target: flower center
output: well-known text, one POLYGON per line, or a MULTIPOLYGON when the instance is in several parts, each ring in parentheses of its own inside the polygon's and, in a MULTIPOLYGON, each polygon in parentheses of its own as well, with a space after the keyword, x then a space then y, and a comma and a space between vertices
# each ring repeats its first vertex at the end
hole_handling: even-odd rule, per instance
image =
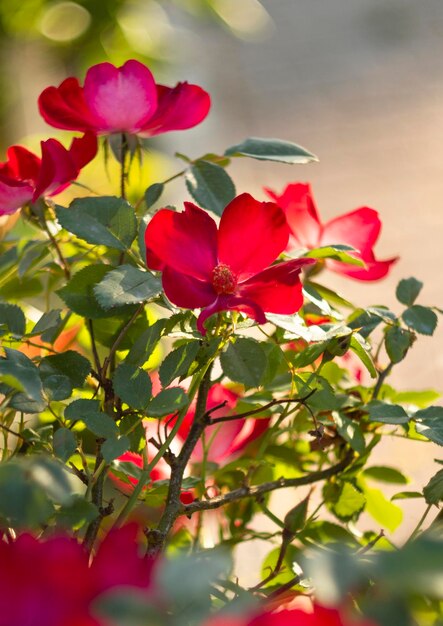
POLYGON ((227 265, 223 264, 219 264, 213 269, 212 276, 212 284, 217 294, 234 294, 237 284, 237 278, 232 271, 227 265))

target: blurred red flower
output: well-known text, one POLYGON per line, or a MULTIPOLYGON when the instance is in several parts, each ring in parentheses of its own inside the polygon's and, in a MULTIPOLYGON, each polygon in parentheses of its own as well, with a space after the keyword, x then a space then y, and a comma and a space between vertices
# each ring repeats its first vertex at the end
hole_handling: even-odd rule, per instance
POLYGON ((41 114, 47 123, 57 128, 70 130, 91 131, 99 135, 125 132, 147 137, 170 131, 190 128, 198 124, 207 116, 210 106, 210 98, 208 93, 198 86, 185 82, 179 83, 173 88, 156 84, 150 70, 143 64, 135 60, 129 60, 123 66, 118 68, 109 63, 101 63, 90 68, 87 72, 83 88, 75 77, 66 78, 58 87, 50 86, 43 91, 39 98, 39 108, 41 114))
POLYGON ((281 207, 285 212, 292 236, 291 247, 302 247, 310 249, 336 244, 345 244, 353 247, 359 251, 350 253, 365 262, 365 267, 360 267, 329 259, 325 260, 327 267, 334 271, 362 281, 373 281, 383 278, 389 271, 392 265, 397 261, 398 257, 380 261, 375 258, 373 248, 379 236, 382 224, 376 211, 367 207, 363 207, 342 215, 325 223, 321 223, 309 184, 296 183, 288 185, 280 195, 269 189, 265 189, 267 195, 281 207))
POLYGON ((92 613, 91 604, 100 594, 114 587, 128 586, 146 589, 150 587, 153 561, 139 555, 136 537, 138 526, 132 524, 110 531, 100 546, 90 566, 88 564, 88 556, 81 545, 71 537, 60 535, 39 541, 30 534, 21 534, 15 542, 7 543, 0 541, 0 626, 100 626, 101 622, 92 613))
POLYGON ((82 168, 93 159, 97 151, 97 139, 92 133, 86 133, 83 137, 73 139, 70 148, 66 149, 61 143, 54 139, 50 139, 41 142, 41 158, 22 146, 11 146, 7 152, 7 161, 0 164, 0 215, 11 214, 29 202, 34 202, 43 195, 53 196, 64 190, 69 184, 77 178, 82 168))
POLYGON ((192 309, 203 308, 196 323, 200 333, 205 334, 204 321, 215 313, 228 310, 235 310, 246 314, 260 324, 266 323, 265 312, 285 314, 291 314, 299 310, 303 303, 302 288, 299 275, 303 266, 313 263, 312 259, 302 258, 271 265, 288 245, 289 231, 283 211, 273 203, 258 202, 248 194, 242 194, 230 202, 224 210, 218 229, 215 221, 203 210, 189 202, 185 202, 185 211, 180 213, 165 208, 158 211, 146 228, 145 238, 148 268, 162 271, 163 288, 168 298, 179 307, 192 309))

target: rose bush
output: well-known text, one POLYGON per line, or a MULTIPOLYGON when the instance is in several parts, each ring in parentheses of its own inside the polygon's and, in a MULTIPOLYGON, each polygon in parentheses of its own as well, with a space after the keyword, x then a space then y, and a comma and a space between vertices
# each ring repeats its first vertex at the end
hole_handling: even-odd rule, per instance
POLYGON ((391 437, 410 439, 411 445, 442 444, 442 410, 435 390, 397 390, 387 382, 391 371, 406 358, 419 336, 433 336, 441 309, 418 302, 423 284, 413 277, 401 280, 395 290, 397 305, 358 307, 323 283, 324 267, 367 282, 387 276, 398 257, 380 261, 373 252, 382 223, 376 211, 365 207, 322 224, 307 185, 293 182, 280 194, 267 190, 273 201, 265 203, 237 190, 226 169, 239 157, 300 166, 317 158, 293 142, 251 137, 218 154, 208 151, 201 157, 178 155, 186 164, 174 175, 150 185, 134 207, 126 199, 133 161, 152 135, 194 127, 207 116, 210 100, 203 88, 182 82, 173 88, 156 85, 149 68, 130 60, 119 68, 105 62, 89 69, 82 87, 76 77, 44 90, 38 101, 43 118, 55 127, 84 132, 67 150, 54 138, 42 142, 42 158, 14 145, 0 168, 0 213, 21 212, 15 228, 10 224, 0 245, 0 453, 0 624, 7 626, 116 626, 132 624, 167 626, 262 626, 382 626, 442 623, 443 571, 441 529, 442 469, 431 470, 427 484, 412 491, 401 468, 370 460, 378 445, 391 437), (106 156, 109 144, 118 157, 120 196, 83 195, 64 207, 51 199, 79 176, 83 167, 93 159, 101 135, 106 156), (413 498, 420 518, 401 546, 395 532, 402 522, 401 501, 413 498), (267 548, 261 568, 256 559, 247 579, 239 570, 242 544, 267 548), (183 212, 168 204, 169 182, 183 178, 190 198, 183 212), (392 487, 389 498, 381 487, 388 482, 392 487), (280 502, 271 496, 284 489, 280 502))

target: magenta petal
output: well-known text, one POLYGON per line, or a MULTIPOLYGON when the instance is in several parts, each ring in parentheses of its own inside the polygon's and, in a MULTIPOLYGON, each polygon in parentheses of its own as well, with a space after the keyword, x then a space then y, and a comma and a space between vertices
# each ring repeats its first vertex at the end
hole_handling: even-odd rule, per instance
POLYGON ((59 193, 71 181, 77 177, 78 171, 74 164, 68 151, 56 139, 49 139, 49 140, 41 142, 42 158, 40 171, 33 197, 33 201, 37 200, 43 194, 49 195, 59 193))
POLYGON ((289 232, 284 213, 276 204, 256 201, 250 194, 243 193, 228 204, 224 211, 220 222, 218 239, 219 261, 229 266, 240 278, 245 278, 263 269, 272 263, 287 246, 289 232))
POLYGON ((302 258, 280 263, 270 267, 255 275, 246 281, 238 285, 238 290, 239 294, 252 300, 258 304, 264 312, 283 314, 292 314, 299 310, 303 304, 302 287, 299 276, 302 267, 315 263, 313 259, 302 258))
POLYGON ((185 212, 178 212, 168 209, 162 209, 156 213, 146 228, 145 235, 147 265, 152 269, 161 270, 164 266, 168 266, 180 272, 201 280, 211 281, 213 268, 217 265, 217 227, 214 220, 204 211, 191 203, 185 202, 185 212))
POLYGON ((79 171, 86 165, 96 156, 98 145, 96 136, 91 131, 78 138, 74 138, 69 149, 69 153, 76 169, 79 171))
POLYGON ((259 305, 248 297, 240 295, 219 295, 215 301, 201 312, 197 320, 197 328, 202 335, 207 334, 203 324, 209 317, 216 313, 224 311, 233 311, 235 310, 243 313, 260 324, 266 323, 266 318, 263 311, 259 305))
POLYGON ((76 78, 71 77, 62 82, 58 88, 53 86, 49 87, 43 91, 39 97, 38 103, 40 113, 45 121, 53 127, 69 130, 78 130, 83 132, 96 129, 97 123, 90 111, 85 101, 83 90, 76 78))
POLYGON ((248 418, 243 420, 243 426, 238 435, 231 444, 229 450, 229 456, 243 451, 247 445, 256 439, 268 429, 271 419, 269 418, 254 419, 248 418))
POLYGON ((205 119, 210 109, 210 95, 199 86, 184 82, 178 84, 173 88, 161 85, 157 85, 157 92, 158 104, 156 112, 147 122, 143 127, 140 134, 147 137, 170 131, 187 129, 195 126, 205 119))
POLYGON ((122 132, 137 133, 155 112, 157 107, 157 93, 154 79, 149 69, 138 61, 129 60, 119 69, 108 63, 101 63, 90 68, 87 73, 84 85, 84 92, 85 100, 90 111, 97 120, 100 132, 122 132))
POLYGON ((178 307, 190 309, 201 308, 209 305, 215 300, 217 296, 210 283, 199 280, 193 277, 176 271, 170 267, 166 266, 163 271, 162 280, 164 291, 169 300, 178 307))
POLYGON ((375 281, 384 278, 389 272, 393 264, 397 263, 398 257, 395 257, 387 260, 379 261, 373 257, 373 260, 364 260, 365 264, 365 267, 360 267, 328 259, 326 262, 328 268, 336 272, 361 281, 375 281))
POLYGON ((286 216, 295 244, 307 248, 314 248, 318 247, 322 232, 322 228, 316 207, 312 197, 310 186, 309 184, 295 183, 287 186, 281 195, 277 194, 269 189, 265 189, 266 193, 270 196, 273 201, 285 211, 286 216))
POLYGON ((363 258, 369 254, 378 238, 381 228, 381 222, 376 211, 367 207, 363 207, 331 220, 325 224, 321 241, 321 245, 342 244, 350 245, 360 252, 363 258))
POLYGON ((0 216, 12 214, 31 200, 33 195, 33 188, 27 183, 12 180, 7 178, 0 174, 0 216))

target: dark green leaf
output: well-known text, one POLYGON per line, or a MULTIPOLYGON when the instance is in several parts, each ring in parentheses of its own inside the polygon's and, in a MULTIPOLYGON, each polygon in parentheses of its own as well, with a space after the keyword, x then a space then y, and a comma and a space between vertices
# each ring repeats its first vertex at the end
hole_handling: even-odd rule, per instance
POLYGON ((75 496, 72 501, 61 507, 60 508, 57 514, 57 524, 69 530, 78 530, 98 517, 99 513, 97 507, 92 503, 85 500, 80 496, 75 496))
POLYGON ((406 424, 410 419, 404 409, 399 405, 386 403, 379 401, 373 401, 367 407, 370 420, 378 422, 397 425, 398 424, 406 424))
POLYGON ((403 491, 395 494, 391 497, 392 501, 396 500, 409 499, 423 498, 423 494, 419 492, 411 491, 403 491))
POLYGON ((430 480, 424 488, 423 493, 427 503, 436 505, 443 500, 443 469, 437 472, 430 480))
POLYGON ((152 395, 152 386, 150 377, 144 370, 136 366, 126 363, 121 363, 115 371, 113 378, 113 383, 114 389, 121 400, 133 408, 141 410, 145 409, 152 395))
POLYGON ((99 304, 94 294, 93 289, 104 277, 113 268, 100 264, 95 265, 90 265, 77 272, 64 287, 57 291, 57 293, 71 310, 79 315, 93 319, 107 316, 111 314, 102 308, 99 304))
POLYGON ((61 354, 44 357, 41 361, 39 368, 41 377, 43 381, 49 376, 58 375, 62 375, 68 378, 74 387, 81 387, 91 370, 91 364, 86 358, 74 350, 69 350, 61 354))
POLYGON ((155 204, 162 194, 164 190, 164 183, 154 183, 147 188, 145 192, 145 201, 147 209, 151 208, 155 204))
POLYGON ((423 286, 422 282, 412 277, 406 279, 402 279, 398 284, 396 290, 396 296, 399 301, 407 306, 413 305, 421 290, 423 286))
POLYGON ((74 401, 65 408, 64 414, 65 418, 74 421, 80 420, 84 422, 89 430, 99 437, 115 437, 119 431, 114 421, 110 416, 99 409, 99 401, 95 400, 78 399, 74 401))
POLYGON ((21 336, 25 333, 26 327, 26 318, 21 308, 11 304, 0 302, 0 335, 9 332, 14 335, 21 336))
POLYGON ((6 358, 0 358, 0 381, 21 392, 30 400, 37 402, 42 401, 42 385, 39 374, 39 370, 27 356, 16 350, 5 347, 6 358))
POLYGON ((350 315, 347 321, 347 325, 349 328, 357 330, 362 337, 366 339, 372 332, 382 321, 381 317, 364 309, 358 309, 350 315))
POLYGON ((413 305, 403 312, 402 317, 406 325, 421 334, 428 335, 432 335, 436 328, 438 321, 436 313, 430 308, 419 305, 413 305))
POLYGON ((59 458, 65 463, 74 453, 77 447, 77 442, 75 436, 72 431, 66 428, 59 428, 54 434, 53 443, 54 451, 55 455, 59 458))
POLYGON ((73 387, 69 378, 63 375, 56 375, 58 374, 45 377, 42 381, 45 394, 50 400, 59 401, 67 399, 72 395, 73 387))
POLYGON ((74 200, 68 209, 58 206, 56 210, 57 218, 61 226, 78 237, 92 244, 102 245, 124 251, 130 247, 137 234, 137 223, 133 207, 124 200, 116 197, 89 197, 74 200))
POLYGON ((41 524, 46 523, 53 512, 53 506, 41 485, 35 483, 29 473, 27 465, 12 462, 0 464, 0 517, 10 526, 21 529, 30 529, 39 528, 41 524))
POLYGON ((418 433, 426 437, 439 445, 443 445, 443 407, 439 406, 433 406, 420 410, 416 412, 413 418, 416 424, 416 429, 418 433))
POLYGON ((341 412, 333 411, 332 416, 338 432, 350 445, 357 453, 362 454, 365 449, 365 440, 361 428, 358 423, 354 422, 341 412))
POLYGON ((136 304, 148 301, 157 295, 162 291, 162 287, 161 282, 149 273, 131 265, 122 265, 117 268, 107 273, 101 282, 94 287, 94 294, 101 307, 107 310, 119 306, 131 304, 136 304))
POLYGON ((142 366, 149 358, 160 340, 164 328, 165 320, 159 320, 145 330, 136 340, 130 350, 124 362, 134 365, 142 366))
POLYGON ((178 387, 173 387, 162 391, 150 401, 145 412, 151 417, 162 417, 166 415, 174 413, 187 405, 189 401, 188 397, 182 389, 178 387))
POLYGON ((225 150, 225 156, 242 156, 251 157, 259 160, 276 161, 291 164, 302 164, 314 161, 319 161, 317 157, 302 147, 294 143, 277 139, 252 137, 240 143, 225 150))
POLYGON ((236 193, 235 187, 232 180, 223 168, 216 164, 200 160, 195 163, 185 175, 186 186, 193 199, 202 207, 211 211, 220 216, 228 203, 235 197, 236 193))
POLYGON ((386 351, 392 363, 397 363, 403 360, 406 355, 409 348, 412 344, 414 338, 413 334, 409 331, 396 326, 392 326, 387 329, 385 337, 385 343, 386 351))
POLYGON ((372 378, 377 378, 377 373, 373 360, 369 350, 369 346, 361 340, 359 341, 357 334, 353 334, 350 340, 350 349, 358 356, 360 360, 366 368, 372 378))
POLYGON ((103 457, 106 463, 110 463, 117 458, 129 450, 130 442, 127 436, 124 435, 117 438, 111 438, 104 442, 101 449, 103 457))
POLYGON ((246 387, 259 387, 267 368, 267 363, 266 354, 258 342, 248 338, 239 338, 234 343, 230 343, 226 351, 222 353, 220 360, 224 374, 233 381, 243 384, 246 387))
POLYGON ((3 284, 0 289, 0 298, 14 302, 22 302, 24 298, 30 298, 39 295, 43 290, 43 285, 41 280, 36 277, 25 277, 21 280, 18 278, 14 278, 3 284))
POLYGON ((163 387, 167 387, 176 378, 186 376, 191 365, 195 359, 200 346, 200 341, 191 341, 181 346, 169 353, 161 365, 159 371, 160 380, 163 387))
POLYGON ((30 333, 27 334, 30 336, 37 335, 41 335, 47 331, 56 329, 60 325, 61 321, 60 309, 55 309, 43 314, 34 327, 30 333))

